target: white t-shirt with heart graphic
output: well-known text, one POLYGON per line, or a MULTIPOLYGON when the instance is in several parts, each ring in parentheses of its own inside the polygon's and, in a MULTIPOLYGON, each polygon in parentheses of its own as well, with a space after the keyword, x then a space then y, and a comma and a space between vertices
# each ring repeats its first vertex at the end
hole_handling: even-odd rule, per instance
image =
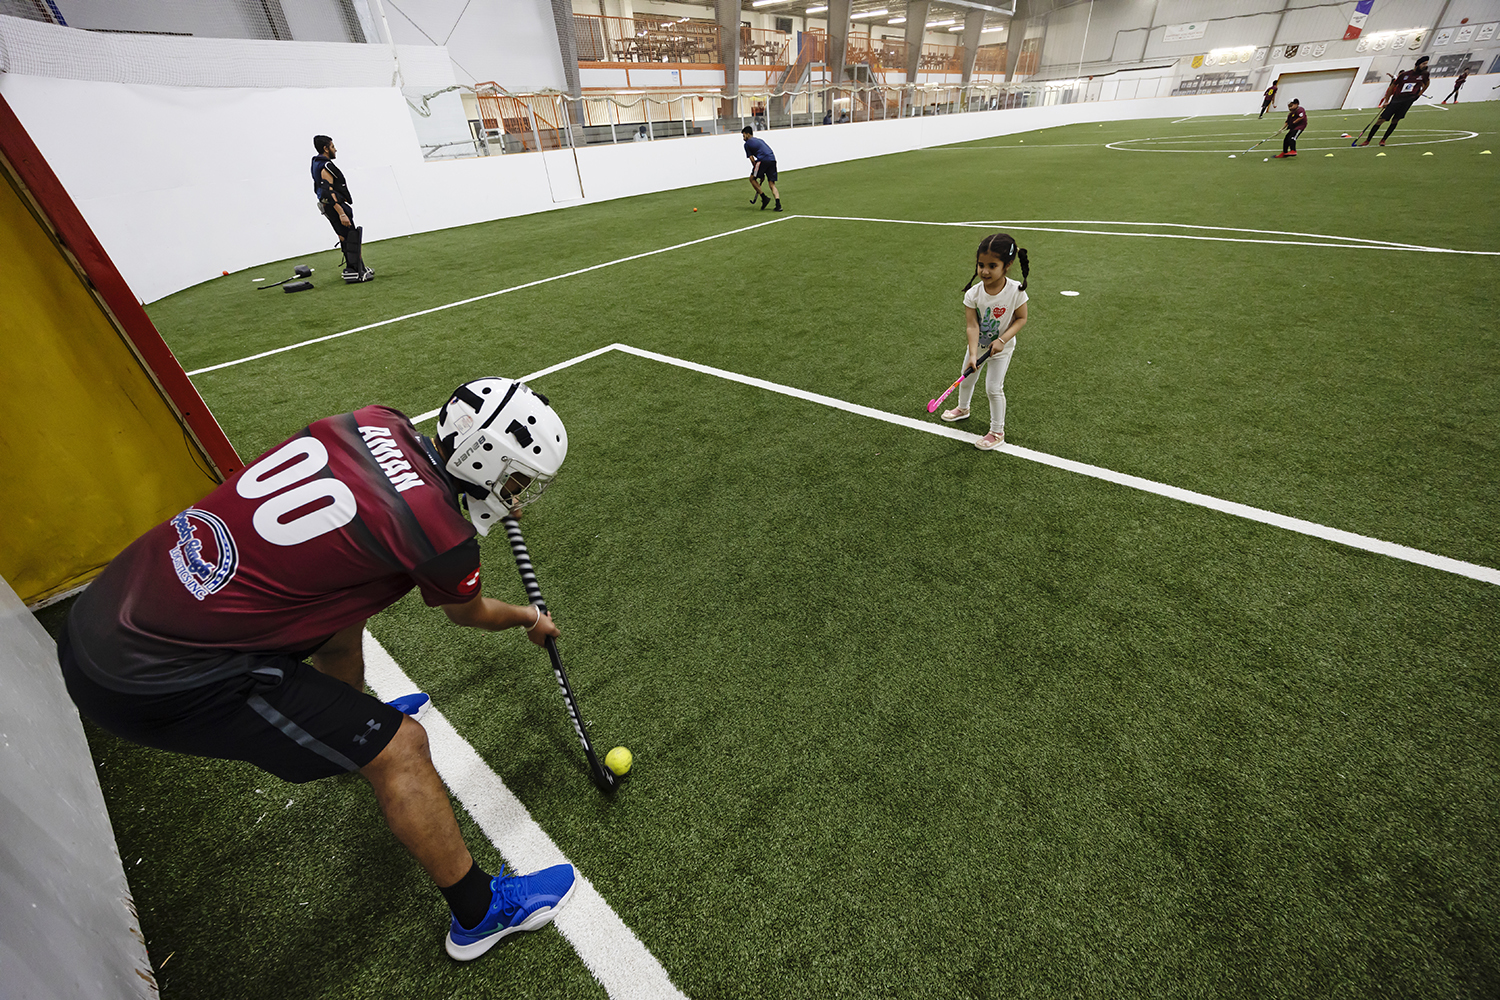
POLYGON ((1012 278, 1007 278, 1003 287, 996 295, 986 293, 982 282, 977 282, 966 291, 963 301, 966 307, 975 309, 978 314, 980 333, 979 343, 981 351, 986 350, 1013 322, 1015 309, 1028 301, 1028 294, 1020 287, 1021 283, 1012 278))

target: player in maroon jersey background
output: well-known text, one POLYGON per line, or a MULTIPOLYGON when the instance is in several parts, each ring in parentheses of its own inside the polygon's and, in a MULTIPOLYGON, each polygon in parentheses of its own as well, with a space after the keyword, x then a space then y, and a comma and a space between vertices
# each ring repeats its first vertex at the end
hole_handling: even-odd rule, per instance
POLYGON ((558 473, 567 451, 566 430, 546 399, 515 380, 489 377, 459 387, 442 409, 436 441, 422 436, 402 413, 379 405, 319 420, 234 475, 197 504, 151 530, 124 550, 76 601, 59 642, 59 657, 69 692, 84 715, 121 738, 168 751, 245 761, 295 783, 359 770, 370 782, 388 825, 439 886, 454 913, 445 947, 455 959, 474 959, 507 934, 545 925, 571 894, 576 875, 568 864, 524 876, 480 870, 464 843, 420 722, 364 692, 364 622, 413 589, 456 624, 492 631, 521 627, 539 645, 559 631, 539 607, 513 605, 481 595, 480 549, 474 534, 536 499, 558 473))
POLYGON ((1429 57, 1423 56, 1417 59, 1414 68, 1398 74, 1390 86, 1392 93, 1389 101, 1377 120, 1369 129, 1369 133, 1357 144, 1367 146, 1382 122, 1389 121, 1389 125, 1378 144, 1384 146, 1398 124, 1431 84, 1427 68, 1429 57))

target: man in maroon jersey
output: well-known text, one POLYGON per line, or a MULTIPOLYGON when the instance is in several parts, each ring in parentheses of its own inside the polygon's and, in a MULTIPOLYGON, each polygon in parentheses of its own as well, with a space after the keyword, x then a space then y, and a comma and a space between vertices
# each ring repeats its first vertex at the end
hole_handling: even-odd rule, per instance
POLYGON ((568 864, 524 876, 504 872, 493 878, 477 866, 464 843, 420 722, 365 693, 362 637, 366 620, 414 588, 457 624, 492 631, 521 627, 538 646, 559 633, 550 617, 534 606, 517 606, 482 596, 478 532, 535 499, 555 477, 567 452, 566 430, 547 400, 518 381, 488 377, 459 387, 441 411, 437 441, 427 439, 398 411, 377 405, 317 421, 230 478, 205 498, 129 545, 76 601, 58 647, 67 688, 83 715, 123 739, 174 752, 246 761, 293 783, 357 771, 370 781, 389 827, 439 886, 454 913, 445 947, 456 960, 476 958, 507 934, 543 926, 570 896, 576 877, 568 864))
POLYGON ((1275 154, 1277 158, 1295 157, 1297 155, 1296 144, 1297 139, 1306 128, 1308 123, 1308 118, 1298 99, 1293 99, 1288 104, 1288 112, 1286 120, 1282 127, 1286 132, 1283 142, 1283 149, 1281 153, 1275 154))
POLYGON ((1414 68, 1400 73, 1391 84, 1392 96, 1378 118, 1369 128, 1369 134, 1357 144, 1367 146, 1382 122, 1389 121, 1389 126, 1378 144, 1384 146, 1399 122, 1405 116, 1417 99, 1421 97, 1431 83, 1427 70, 1428 56, 1421 56, 1416 62, 1414 68))

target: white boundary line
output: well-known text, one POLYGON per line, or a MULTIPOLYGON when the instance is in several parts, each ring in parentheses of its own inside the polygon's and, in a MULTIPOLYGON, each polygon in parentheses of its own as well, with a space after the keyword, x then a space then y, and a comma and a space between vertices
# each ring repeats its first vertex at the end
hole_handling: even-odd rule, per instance
MULTIPOLYGON (((442 779, 509 864, 523 873, 569 861, 492 769, 434 706, 424 715, 422 724, 428 735, 432 759, 442 779)), ((577 888, 567 904, 553 922, 612 1000, 687 1000, 673 984, 663 967, 575 865, 577 888)), ((363 648, 368 684, 379 699, 389 700, 420 689, 367 630, 363 633, 363 648)))
MULTIPOLYGON (((839 221, 973 228, 983 228, 1001 225, 1030 231, 1112 236, 1157 238, 1238 243, 1412 252, 1438 253, 1485 256, 1500 256, 1500 251, 1459 250, 1403 244, 1374 242, 1334 236, 1322 236, 1317 238, 1349 242, 1310 242, 1306 240, 1280 240, 1203 236, 1169 233, 1153 233, 1063 228, 1053 228, 1032 223, 1016 222, 937 222, 859 217, 807 215, 794 217, 839 221)), ((1073 225, 1144 225, 1181 226, 1173 223, 1137 223, 1081 222, 1073 225)), ((1255 230, 1227 229, 1223 231, 1237 231, 1260 232, 1255 230)))
POLYGON ((927 147, 923 147, 912 152, 963 151, 977 149, 1019 149, 1024 144, 1028 149, 1043 148, 1077 148, 1081 147, 1098 148, 1107 148, 1108 143, 1050 143, 1040 142, 1028 144, 1022 140, 1015 144, 999 145, 1000 144, 958 146, 954 145, 927 147))
MULTIPOLYGON (((995 450, 1036 463, 1331 542, 1494 585, 1500 585, 1500 570, 1312 522, 1084 463, 1008 444, 995 450)), ((981 436, 940 423, 894 414, 870 407, 622 344, 616 343, 524 377, 525 382, 613 350, 776 393, 937 436, 971 444, 981 436)), ((436 416, 436 409, 416 419, 420 422, 436 416)))
POLYGON ((641 253, 453 302, 270 350, 236 360, 200 368, 186 373, 189 377, 230 367, 288 351, 461 306, 532 287, 591 272, 599 269, 664 253, 770 225, 796 217, 788 215, 749 226, 716 234, 671 246, 641 253))
POLYGON ((1032 224, 1071 225, 1150 226, 1167 228, 1190 229, 1214 232, 1233 232, 1265 235, 1298 236, 1319 239, 1330 239, 1358 243, 1365 243, 1388 247, 1421 250, 1435 249, 1421 245, 1369 239, 1290 231, 1280 231, 1233 227, 1209 226, 1163 222, 1138 222, 1091 220, 981 220, 982 224, 999 226, 1012 225, 1018 226, 1032 224))
MULTIPOLYGON (((1223 137, 1238 137, 1249 138, 1253 136, 1239 133, 1225 133, 1197 136, 1163 136, 1138 139, 1117 140, 1106 144, 1106 148, 1117 151, 1157 153, 1243 153, 1239 147, 1224 149, 1144 148, 1124 145, 1128 143, 1155 142, 1169 142, 1180 143, 1201 140, 1206 141, 1223 137)), ((1477 137, 1479 133, 1467 130, 1410 129, 1402 134, 1409 137, 1421 132, 1439 132, 1449 134, 1449 138, 1439 138, 1409 141, 1392 141, 1387 148, 1395 147, 1427 145, 1469 140, 1477 137)), ((1336 150, 1338 146, 1327 147, 1315 144, 1331 137, 1321 134, 1313 136, 1310 140, 1309 150, 1325 149, 1336 150)))
POLYGON ((1458 250, 1340 236, 1155 222, 1119 222, 1060 220, 1039 220, 1051 224, 1078 225, 1158 226, 1168 228, 1189 228, 1223 232, 1240 232, 1307 237, 1341 242, 1315 243, 1304 240, 1259 240, 1160 233, 1137 233, 1096 230, 1044 228, 1035 222, 953 222, 794 214, 678 244, 614 260, 368 324, 186 372, 191 377, 236 366, 263 358, 477 302, 616 265, 672 251, 794 219, 807 219, 966 228, 1004 225, 1036 231, 1091 235, 1142 237, 1356 249, 1371 249, 1487 256, 1500 256, 1500 251, 1458 250))

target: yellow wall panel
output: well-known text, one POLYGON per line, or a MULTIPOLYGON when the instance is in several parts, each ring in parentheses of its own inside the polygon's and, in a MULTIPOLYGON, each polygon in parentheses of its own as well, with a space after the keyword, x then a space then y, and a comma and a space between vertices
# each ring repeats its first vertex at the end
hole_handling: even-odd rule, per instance
POLYGON ((201 498, 218 483, 199 450, 187 437, 160 391, 58 246, 34 216, 8 177, 0 187, 0 432, 0 572, 28 605, 86 582, 137 536, 201 498))

